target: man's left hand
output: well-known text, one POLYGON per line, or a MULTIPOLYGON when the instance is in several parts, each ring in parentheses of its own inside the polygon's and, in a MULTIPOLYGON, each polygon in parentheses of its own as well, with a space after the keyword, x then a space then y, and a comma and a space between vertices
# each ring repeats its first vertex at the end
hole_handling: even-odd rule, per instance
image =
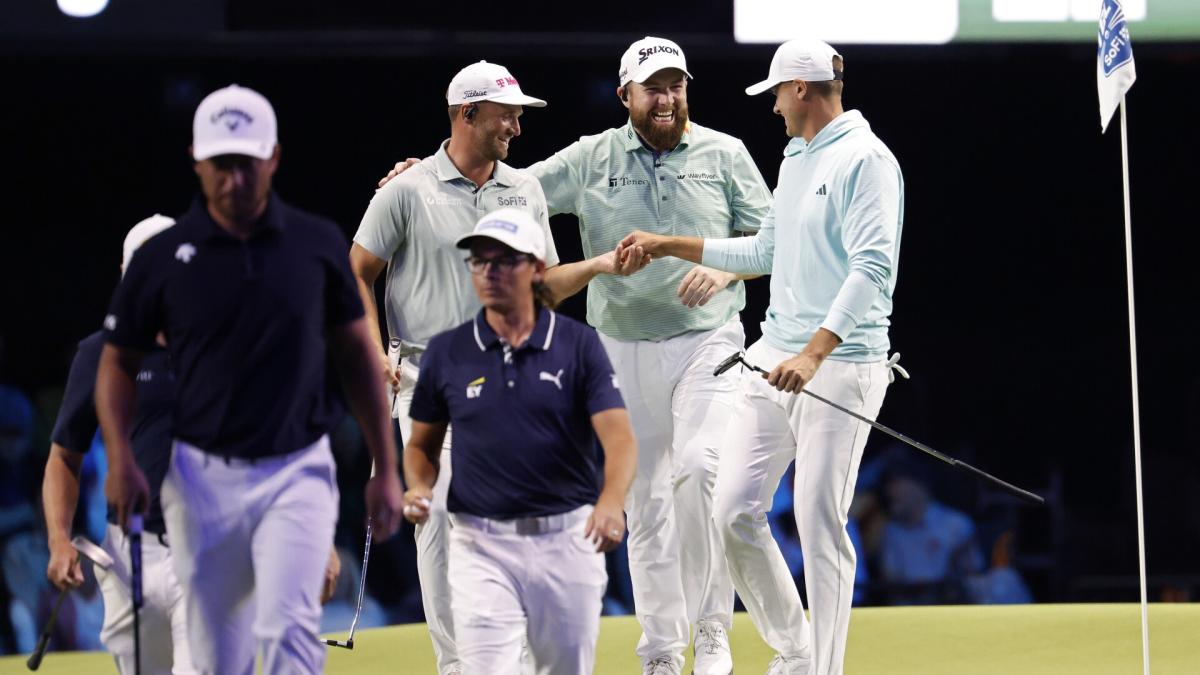
POLYGON ((683 304, 690 308, 706 305, 709 300, 718 292, 724 289, 737 278, 735 274, 717 270, 702 266, 695 266, 682 280, 677 290, 677 294, 683 304))
POLYGON ((603 553, 613 550, 619 546, 624 537, 625 529, 625 522, 623 509, 619 503, 611 503, 602 497, 597 503, 587 522, 584 534, 586 538, 596 546, 597 552, 603 553))
POLYGON ((331 550, 330 558, 325 571, 320 597, 320 602, 323 606, 332 598, 336 588, 341 568, 341 563, 335 545, 331 550))
POLYGON ((403 505, 403 492, 398 475, 395 471, 380 471, 369 479, 365 491, 367 514, 372 518, 374 531, 379 533, 381 541, 389 538, 399 529, 401 522, 401 512, 403 505))
POLYGON ((822 360, 815 356, 803 352, 788 359, 776 366, 770 373, 763 376, 771 386, 781 391, 789 393, 799 393, 812 380, 821 364, 822 360))

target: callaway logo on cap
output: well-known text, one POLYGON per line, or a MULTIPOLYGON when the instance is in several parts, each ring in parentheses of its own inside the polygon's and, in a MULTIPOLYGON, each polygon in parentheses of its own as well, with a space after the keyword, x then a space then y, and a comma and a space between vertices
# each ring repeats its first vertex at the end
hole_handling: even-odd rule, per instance
POLYGON ((513 77, 504 66, 481 61, 464 68, 457 73, 450 84, 447 93, 447 101, 449 105, 456 105, 489 101, 506 104, 539 107, 545 107, 547 102, 523 94, 517 79, 513 77))
POLYGON ((660 70, 671 68, 681 70, 689 79, 693 78, 687 70, 685 55, 679 45, 667 39, 648 36, 635 42, 626 50, 621 59, 619 75, 619 84, 623 86, 631 81, 641 84, 652 75, 660 70))
POLYGON ((277 141, 277 125, 274 110, 266 98, 252 89, 231 85, 208 95, 197 107, 193 122, 193 158, 198 161, 225 154, 245 155, 261 159, 268 159, 273 155, 277 141))

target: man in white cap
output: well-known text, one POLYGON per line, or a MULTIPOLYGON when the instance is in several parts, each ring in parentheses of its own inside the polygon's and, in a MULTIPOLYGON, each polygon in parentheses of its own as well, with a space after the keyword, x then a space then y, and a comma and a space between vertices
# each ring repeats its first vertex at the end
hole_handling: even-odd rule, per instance
POLYGON ((274 110, 264 97, 250 89, 230 85, 203 99, 194 116, 192 152, 202 194, 176 224, 144 244, 129 266, 106 316, 95 397, 109 462, 106 495, 123 530, 133 514, 149 507, 147 479, 134 460, 130 439, 139 365, 159 334, 165 334, 176 385, 172 455, 162 487, 162 505, 175 571, 187 603, 189 647, 194 668, 201 673, 251 673, 258 653, 264 673, 319 673, 323 668, 326 647, 315 639, 321 612, 319 603, 337 515, 338 494, 328 432, 342 414, 327 363, 341 370, 348 404, 360 423, 377 471, 366 487, 367 513, 384 539, 396 530, 402 498, 395 447, 367 324, 345 253, 346 243, 336 224, 285 204, 270 188, 279 159, 274 110))
MULTIPOLYGON (((695 672, 704 675, 727 675, 733 668, 726 631, 732 624, 733 590, 712 517, 712 502, 720 447, 738 386, 735 374, 714 378, 711 371, 729 352, 742 349, 745 338, 738 314, 746 299, 740 276, 670 259, 650 266, 635 279, 599 275, 588 287, 588 322, 597 329, 619 376, 640 450, 638 470, 626 505, 629 522, 629 556, 636 614, 644 632, 637 648, 645 673, 680 673, 691 623, 694 627, 695 672)), ((622 250, 620 242, 631 226, 665 234, 684 231, 700 236, 721 237, 756 231, 769 209, 771 195, 741 140, 691 122, 686 98, 690 76, 683 51, 675 42, 650 36, 632 43, 621 57, 616 93, 630 115, 626 125, 583 138, 526 171, 539 179, 551 212, 578 215, 584 253, 590 259, 614 250, 629 251, 631 259, 643 257, 636 247, 622 250)))
MULTIPOLYGON (((505 164, 510 143, 520 134, 523 107, 545 107, 545 101, 524 94, 518 81, 504 66, 481 61, 461 69, 451 81, 446 94, 452 135, 433 154, 416 164, 411 171, 378 190, 367 208, 351 246, 350 260, 368 316, 376 317, 374 284, 386 267, 385 312, 391 355, 384 354, 377 321, 371 321, 385 378, 394 391, 392 412, 406 441, 412 433, 408 412, 425 345, 434 335, 458 326, 476 314, 481 307, 459 253, 450 243, 471 232, 481 212, 510 207, 527 212, 544 228, 546 283, 557 297, 573 294, 597 274, 629 274, 641 266, 642 256, 625 256, 625 265, 617 265, 615 250, 592 261, 561 265, 550 233, 546 200, 538 180, 505 164)), ((433 492, 430 515, 416 527, 418 566, 425 614, 441 674, 459 673, 446 564, 449 525, 445 506, 451 466, 449 455, 452 435, 446 434, 439 478, 433 492)))
POLYGON ((859 112, 842 110, 843 60, 829 45, 817 40, 794 40, 778 48, 766 80, 746 89, 751 96, 770 90, 792 140, 785 150, 773 209, 756 236, 739 240, 663 236, 636 231, 623 243, 641 246, 654 256, 674 256, 737 272, 771 274, 771 297, 761 339, 748 349, 746 360, 771 372, 765 377, 745 372, 734 418, 730 425, 719 470, 715 511, 736 588, 766 642, 778 652, 768 673, 830 675, 842 673, 856 564, 855 552, 845 526, 869 426, 815 399, 797 395, 803 387, 873 420, 879 412, 896 358, 888 359, 888 333, 903 220, 903 179, 897 161, 859 112), (795 459, 795 514, 805 561, 804 573, 812 620, 810 628, 795 586, 765 518, 780 478, 795 459))
MULTIPOLYGON (((115 522, 115 513, 109 512, 109 524, 102 547, 115 562, 111 569, 94 568, 103 599, 105 617, 99 638, 114 659, 118 672, 127 675, 137 672, 160 674, 193 672, 188 646, 186 604, 172 565, 171 552, 165 541, 165 528, 159 494, 170 458, 174 388, 165 348, 160 344, 145 354, 137 378, 138 399, 131 442, 137 464, 148 480, 149 505, 142 542, 144 605, 141 610, 141 672, 134 664, 133 609, 130 592, 130 550, 127 538, 115 522)), ((73 360, 53 432, 43 480, 43 502, 50 554, 47 576, 58 589, 79 587, 83 581, 78 555, 71 541, 71 527, 79 497, 79 473, 98 426, 93 394, 104 337, 100 330, 83 339, 73 360)), ((174 225, 175 220, 158 214, 136 224, 125 237, 121 270, 127 269, 135 251, 148 239, 174 225)))
POLYGON ((412 430, 404 451, 406 517, 419 524, 429 516, 428 504, 440 474, 443 439, 450 424, 455 426, 448 500, 451 521, 449 571, 457 650, 465 673, 518 675, 522 640, 526 635, 537 675, 589 675, 593 670, 602 601, 607 582, 603 553, 618 546, 624 535, 623 503, 635 469, 637 448, 614 371, 593 329, 554 312, 544 283, 547 242, 543 224, 525 210, 506 208, 487 214, 456 245, 471 250, 465 261, 482 309, 467 322, 432 339, 425 353, 411 408, 412 430))

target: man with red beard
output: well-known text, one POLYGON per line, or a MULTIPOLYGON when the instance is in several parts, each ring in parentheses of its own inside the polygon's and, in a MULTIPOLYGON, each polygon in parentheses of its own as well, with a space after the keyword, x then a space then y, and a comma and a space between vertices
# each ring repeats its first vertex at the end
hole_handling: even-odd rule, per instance
MULTIPOLYGON (((646 674, 680 674, 691 623, 695 625, 695 674, 727 675, 733 670, 727 635, 733 612, 733 587, 711 515, 719 449, 738 389, 735 373, 712 377, 715 365, 745 344, 739 315, 746 293, 738 276, 666 257, 636 272, 636 278, 605 274, 588 279, 587 321, 597 329, 617 373, 639 447, 637 472, 626 501, 630 565, 636 613, 644 632, 637 649, 646 674)), ((583 138, 526 170, 540 181, 551 214, 570 213, 578 217, 583 249, 588 260, 612 254, 629 230, 721 238, 757 231, 770 206, 770 192, 741 140, 689 121, 686 92, 690 77, 682 49, 670 40, 648 36, 632 44, 622 56, 616 93, 630 115, 626 125, 583 138)), ((583 287, 582 283, 554 288, 558 300, 583 287)), ((382 184, 416 160, 398 164, 382 184)))

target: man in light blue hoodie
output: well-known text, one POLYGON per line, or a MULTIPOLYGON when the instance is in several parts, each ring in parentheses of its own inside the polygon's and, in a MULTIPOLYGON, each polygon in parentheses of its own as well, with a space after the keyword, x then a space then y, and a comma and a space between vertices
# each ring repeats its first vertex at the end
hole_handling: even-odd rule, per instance
POLYGON ((653 256, 675 256, 740 274, 772 274, 770 304, 762 328, 764 337, 748 349, 747 360, 771 372, 762 378, 746 371, 719 465, 714 513, 737 590, 765 641, 778 652, 767 674, 842 674, 857 557, 846 531, 848 512, 869 427, 815 399, 796 395, 805 388, 872 419, 878 414, 890 376, 888 331, 902 226, 903 180, 896 160, 858 111, 842 111, 843 60, 828 44, 815 40, 793 40, 777 49, 767 79, 745 90, 752 96, 770 90, 792 140, 785 150, 773 207, 756 236, 733 239, 704 239, 631 233, 622 245, 640 245, 653 256), (793 458, 796 462, 795 511, 805 559, 805 580, 812 618, 809 624, 786 564, 768 528, 766 517, 775 488, 793 458))

